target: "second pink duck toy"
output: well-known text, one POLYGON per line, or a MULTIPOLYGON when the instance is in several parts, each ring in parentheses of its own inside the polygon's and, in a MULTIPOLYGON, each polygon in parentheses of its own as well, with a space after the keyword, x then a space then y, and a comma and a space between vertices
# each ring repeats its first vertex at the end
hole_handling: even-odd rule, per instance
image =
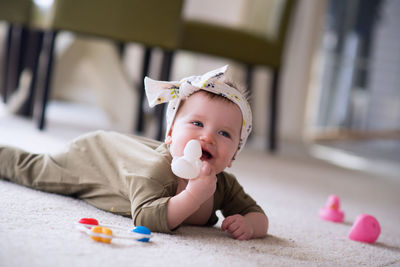
POLYGON ((321 208, 319 212, 319 216, 321 219, 336 222, 343 222, 344 216, 344 212, 340 210, 340 201, 337 195, 330 195, 324 207, 321 208))

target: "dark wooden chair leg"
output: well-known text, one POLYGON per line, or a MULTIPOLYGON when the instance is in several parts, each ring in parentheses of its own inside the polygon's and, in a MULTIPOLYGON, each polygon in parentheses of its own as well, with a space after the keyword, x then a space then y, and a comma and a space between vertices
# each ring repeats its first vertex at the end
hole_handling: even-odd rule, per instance
POLYGON ((13 25, 10 24, 8 27, 6 37, 4 52, 3 66, 2 83, 2 92, 3 102, 5 103, 7 102, 8 94, 8 83, 10 67, 9 68, 10 62, 11 49, 12 43, 12 39, 13 25))
POLYGON ((121 59, 123 58, 125 53, 126 47, 125 43, 123 42, 117 42, 116 44, 118 53, 121 59))
POLYGON ((277 133, 278 127, 278 123, 279 93, 278 91, 280 71, 279 69, 275 69, 277 70, 273 70, 273 76, 270 97, 270 113, 269 130, 269 134, 268 138, 269 142, 268 144, 268 148, 271 153, 275 153, 277 150, 278 146, 277 133))
POLYGON ((28 98, 24 104, 21 108, 19 114, 28 117, 32 117, 33 115, 34 100, 37 80, 38 72, 38 66, 40 51, 43 44, 43 32, 39 31, 31 30, 29 35, 27 52, 25 66, 27 68, 31 71, 32 76, 29 89, 29 93, 28 98))
POLYGON ((52 31, 44 33, 43 46, 41 50, 40 60, 39 62, 37 90, 38 96, 37 100, 35 104, 35 110, 38 110, 38 116, 37 114, 38 124, 38 128, 42 131, 45 127, 45 123, 46 109, 48 100, 50 93, 50 86, 52 73, 53 57, 55 41, 56 36, 58 32, 52 31))
POLYGON ((145 50, 143 55, 142 72, 139 91, 139 97, 137 105, 137 116, 136 131, 140 133, 144 131, 144 112, 143 107, 145 100, 144 78, 144 77, 148 75, 151 58, 152 48, 150 47, 145 47, 145 50))
POLYGON ((23 26, 20 30, 18 38, 19 46, 17 65, 17 71, 14 83, 12 88, 11 89, 12 94, 14 92, 18 89, 21 75, 26 66, 26 60, 29 48, 28 44, 29 36, 30 31, 29 31, 27 27, 23 26))
POLYGON ((7 102, 9 94, 13 92, 17 89, 19 80, 20 74, 22 70, 23 53, 26 34, 26 28, 18 25, 14 25, 9 27, 8 37, 11 38, 7 40, 6 48, 7 52, 6 60, 5 64, 6 64, 4 72, 5 77, 3 91, 3 98, 4 102, 7 102))
MULTIPOLYGON (((163 53, 162 70, 161 68, 160 80, 167 81, 170 79, 171 66, 172 66, 174 51, 164 51, 163 53)), ((155 113, 158 119, 158 127, 157 132, 156 139, 161 141, 165 134, 164 130, 165 112, 165 105, 167 104, 156 105, 156 109, 155 113)))

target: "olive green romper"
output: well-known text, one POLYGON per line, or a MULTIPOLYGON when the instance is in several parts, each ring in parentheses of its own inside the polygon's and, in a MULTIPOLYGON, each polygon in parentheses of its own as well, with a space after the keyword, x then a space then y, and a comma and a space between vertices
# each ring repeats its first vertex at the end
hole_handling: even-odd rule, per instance
MULTIPOLYGON (((151 231, 171 233, 167 225, 167 201, 176 194, 177 186, 177 177, 172 173, 170 165, 172 158, 166 144, 141 137, 113 132, 96 131, 77 138, 67 145, 65 150, 54 155, 44 154, 34 154, 17 148, 6 146, 0 146, 0 178, 8 180, 35 189, 79 198, 100 209, 126 216, 132 216, 134 224, 148 227, 151 231)), ((251 212, 264 212, 253 199, 245 193, 235 177, 222 171, 218 176, 217 187, 214 196, 214 208, 207 225, 214 225, 218 220, 215 211, 220 210, 225 217, 235 214, 245 214, 251 212)))

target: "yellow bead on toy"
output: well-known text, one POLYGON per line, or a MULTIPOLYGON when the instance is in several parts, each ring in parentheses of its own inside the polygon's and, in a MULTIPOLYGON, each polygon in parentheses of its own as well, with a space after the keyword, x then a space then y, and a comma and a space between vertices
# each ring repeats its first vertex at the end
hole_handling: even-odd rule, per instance
POLYGON ((109 228, 98 226, 93 226, 95 227, 91 228, 91 232, 90 236, 94 241, 106 243, 110 244, 112 239, 112 230, 109 229, 109 228))

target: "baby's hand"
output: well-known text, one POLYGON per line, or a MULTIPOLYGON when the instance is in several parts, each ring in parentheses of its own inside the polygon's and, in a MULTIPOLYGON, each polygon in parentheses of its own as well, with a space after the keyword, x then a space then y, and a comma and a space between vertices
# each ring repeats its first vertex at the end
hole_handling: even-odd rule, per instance
POLYGON ((244 216, 237 214, 236 214, 225 218, 226 219, 222 222, 221 229, 223 231, 227 231, 231 234, 233 238, 240 240, 248 240, 252 238, 254 230, 251 225, 244 216))
POLYGON ((203 162, 200 172, 200 175, 195 179, 189 180, 186 190, 201 204, 203 203, 213 195, 216 189, 216 185, 217 179, 215 171, 212 169, 211 165, 207 162, 203 162))

